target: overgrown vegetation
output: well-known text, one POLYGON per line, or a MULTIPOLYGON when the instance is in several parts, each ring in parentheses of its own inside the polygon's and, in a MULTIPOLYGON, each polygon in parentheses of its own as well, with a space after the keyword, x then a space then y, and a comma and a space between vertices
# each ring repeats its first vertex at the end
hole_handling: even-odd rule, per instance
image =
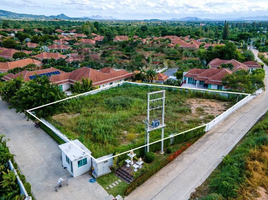
MULTIPOLYGON (((77 138, 89 148, 92 150, 94 156, 97 157, 113 152, 122 152, 144 144, 144 125, 143 121, 146 117, 146 111, 147 105, 146 101, 148 92, 163 89, 167 89, 166 108, 165 113, 167 126, 165 129, 165 137, 175 132, 180 132, 200 125, 211 121, 211 116, 207 116, 206 112, 192 114, 190 105, 186 102, 187 98, 191 98, 195 97, 213 99, 230 102, 234 97, 227 98, 213 93, 196 93, 192 91, 164 88, 144 86, 138 86, 130 84, 126 84, 95 94, 71 100, 53 116, 47 119, 69 138, 73 139, 77 138)), ((159 131, 155 131, 150 134, 150 141, 159 140, 161 135, 159 131)), ((157 118, 160 112, 154 111, 152 117, 157 118)), ((231 105, 230 103, 225 103, 227 107, 231 105)))
POLYGON ((257 197, 259 188, 264 188, 264 190, 268 191, 268 173, 267 175, 268 167, 268 137, 267 133, 268 129, 268 113, 266 113, 258 123, 249 131, 245 137, 230 154, 225 157, 222 162, 203 185, 198 188, 196 192, 192 194, 191 199, 193 200, 197 198, 200 199, 253 199, 257 197))

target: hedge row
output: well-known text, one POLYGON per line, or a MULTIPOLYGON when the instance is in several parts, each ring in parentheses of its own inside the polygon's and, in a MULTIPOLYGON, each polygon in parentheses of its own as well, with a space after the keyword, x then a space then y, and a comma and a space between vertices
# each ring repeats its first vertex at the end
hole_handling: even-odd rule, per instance
MULTIPOLYGON (((181 148, 172 154, 166 159, 162 161, 159 163, 155 164, 152 166, 151 166, 149 170, 137 178, 132 182, 128 185, 124 193, 125 196, 129 195, 130 193, 145 182, 152 176, 164 167, 169 163, 175 159, 185 150, 190 146, 191 146, 191 143, 186 143, 185 145, 181 147, 181 148)), ((201 130, 202 127, 197 130, 201 131, 195 136, 200 136, 200 137, 205 133, 204 128, 202 132, 201 130)))
POLYGON ((58 136, 49 128, 41 122, 39 122, 39 127, 41 128, 52 138, 59 144, 63 144, 66 142, 63 140, 58 136))
MULTIPOLYGON (((181 135, 174 136, 173 138, 164 140, 164 147, 167 147, 171 145, 178 144, 185 142, 186 142, 189 140, 198 136, 202 136, 205 132, 205 129, 206 125, 204 125, 200 127, 191 131, 185 133, 181 135)), ((144 145, 144 143, 140 144, 141 143, 133 145, 134 144, 126 145, 118 147, 114 153, 114 155, 118 153, 124 152, 137 147, 144 145)), ((158 142, 149 146, 151 152, 161 151, 161 142, 162 141, 158 142)), ((145 147, 137 150, 135 150, 136 156, 139 157, 144 157, 146 151, 145 147)), ((119 162, 128 158, 127 154, 125 154, 118 157, 118 162, 119 162)))

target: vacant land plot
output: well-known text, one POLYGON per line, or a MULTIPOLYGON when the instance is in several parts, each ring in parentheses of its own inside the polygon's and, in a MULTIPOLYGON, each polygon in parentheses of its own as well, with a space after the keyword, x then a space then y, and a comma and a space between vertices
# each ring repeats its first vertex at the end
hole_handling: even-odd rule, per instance
MULTIPOLYGON (((60 112, 48 119, 48 120, 71 139, 77 138, 89 148, 92 152, 93 156, 97 157, 116 152, 119 147, 123 145, 127 145, 131 148, 131 145, 144 144, 145 130, 145 126, 143 122, 147 116, 147 93, 150 92, 160 90, 165 88, 143 86, 139 86, 128 84, 123 85, 95 94, 71 100, 62 108, 60 112)), ((166 93, 165 124, 166 122, 165 137, 176 132, 180 132, 208 122, 224 111, 233 104, 227 98, 223 98, 218 95, 215 96, 206 94, 197 94, 190 91, 174 89, 167 89, 166 93), (222 100, 216 100, 211 98, 217 98, 222 100)), ((160 131, 155 131, 150 133, 150 141, 160 139, 160 131)), ((158 118, 160 113, 156 111, 152 113, 152 118, 158 118)))

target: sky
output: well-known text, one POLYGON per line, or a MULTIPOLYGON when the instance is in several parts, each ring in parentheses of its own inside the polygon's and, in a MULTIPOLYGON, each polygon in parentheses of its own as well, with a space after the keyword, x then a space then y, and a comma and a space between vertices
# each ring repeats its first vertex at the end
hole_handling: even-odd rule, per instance
POLYGON ((167 19, 189 17, 195 17, 211 19, 227 19, 252 16, 259 16, 268 15, 268 5, 267 0, 0 0, 0 9, 19 13, 45 15, 57 15, 63 13, 70 17, 91 17, 92 15, 109 16, 118 19, 167 19))

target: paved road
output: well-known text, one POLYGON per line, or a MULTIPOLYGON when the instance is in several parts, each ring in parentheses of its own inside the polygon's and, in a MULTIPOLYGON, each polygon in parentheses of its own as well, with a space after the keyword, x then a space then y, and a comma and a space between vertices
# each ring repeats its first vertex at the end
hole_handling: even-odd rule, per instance
MULTIPOLYGON (((200 185, 201 185, 222 160, 223 156, 227 155, 232 149, 268 109, 268 92, 266 91, 252 100, 252 101, 245 105, 213 129, 207 133, 199 140, 182 154, 175 160, 152 177, 144 184, 138 188, 127 197, 127 200, 139 200, 148 199, 165 200, 163 199, 185 200, 189 198, 191 193, 200 185)), ((267 75, 267 66, 265 66, 266 73, 266 77, 265 81, 267 87, 268 84, 267 75)), ((255 49, 254 53, 256 56, 257 52, 255 49)))
POLYGON ((12 109, 8 109, 8 104, 0 99, 0 134, 3 134, 11 140, 8 143, 11 153, 15 154, 15 160, 23 174, 25 175, 27 180, 31 183, 33 193, 37 200, 101 200, 108 197, 108 193, 97 183, 89 183, 90 176, 87 174, 74 178, 70 177, 69 173, 61 167, 61 152, 56 142, 41 129, 36 129, 32 121, 27 121, 23 114, 18 114, 12 109), (69 177, 69 186, 61 188, 58 192, 53 191, 59 177, 65 178, 69 177))

